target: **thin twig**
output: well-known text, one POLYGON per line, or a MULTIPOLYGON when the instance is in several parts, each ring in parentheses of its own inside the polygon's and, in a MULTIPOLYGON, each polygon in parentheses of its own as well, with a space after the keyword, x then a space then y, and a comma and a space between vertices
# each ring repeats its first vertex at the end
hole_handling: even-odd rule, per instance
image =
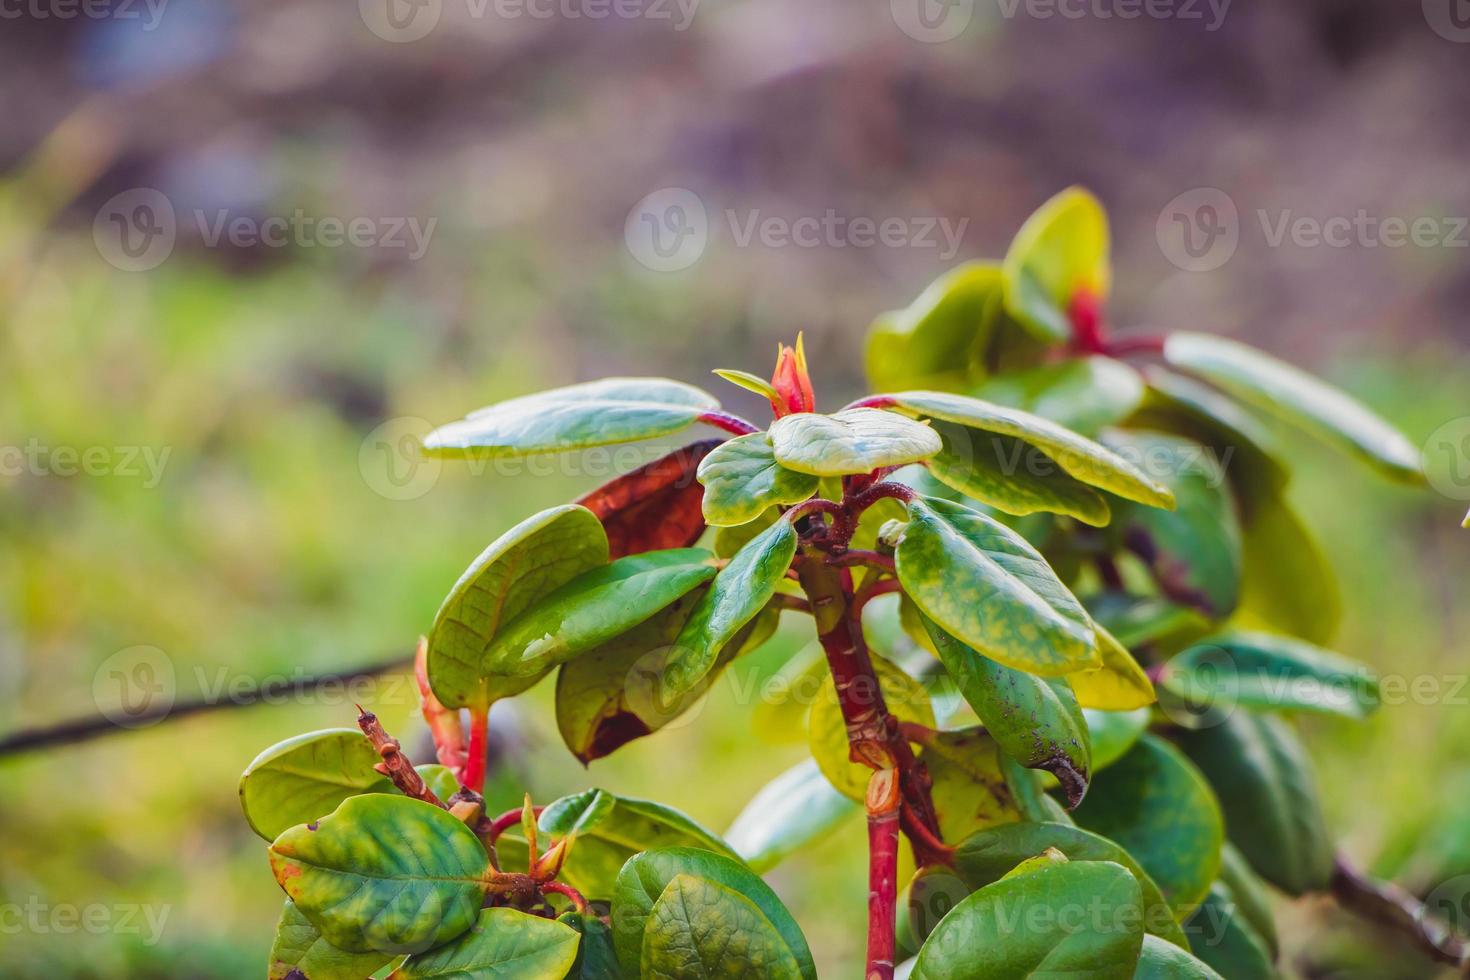
POLYGON ((860 549, 846 549, 840 552, 830 555, 827 559, 828 563, 841 567, 848 567, 858 565, 866 565, 893 574, 895 570, 895 563, 893 557, 877 551, 860 549))
POLYGON ((358 726, 383 760, 375 768, 389 778, 399 790, 409 797, 427 802, 444 809, 450 809, 427 785, 407 757, 403 754, 399 741, 387 733, 374 713, 359 708, 358 726))
POLYGON ((1343 907, 1366 919, 1402 934, 1433 960, 1453 966, 1463 974, 1470 975, 1470 942, 1427 909, 1416 897, 1397 885, 1368 877, 1353 867, 1342 855, 1337 855, 1331 886, 1332 893, 1343 907))
POLYGON ((540 885, 541 891, 560 894, 569 899, 578 913, 586 913, 588 906, 587 901, 577 889, 565 883, 557 881, 548 881, 540 885))
MULTIPOLYGON (((487 835, 492 844, 507 829, 520 823, 524 808, 519 807, 503 813, 491 821, 487 835)), ((533 811, 538 818, 545 808, 544 807, 533 807, 533 811)))

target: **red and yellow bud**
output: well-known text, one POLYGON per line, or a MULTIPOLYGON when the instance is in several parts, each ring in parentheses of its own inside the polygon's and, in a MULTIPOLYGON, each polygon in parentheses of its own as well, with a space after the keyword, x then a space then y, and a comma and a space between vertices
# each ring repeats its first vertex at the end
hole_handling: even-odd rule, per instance
POLYGON ((815 410, 815 399, 805 357, 802 336, 799 332, 795 347, 781 345, 778 350, 778 360, 772 379, 772 385, 778 395, 771 400, 774 413, 777 418, 801 412, 811 412, 815 410))

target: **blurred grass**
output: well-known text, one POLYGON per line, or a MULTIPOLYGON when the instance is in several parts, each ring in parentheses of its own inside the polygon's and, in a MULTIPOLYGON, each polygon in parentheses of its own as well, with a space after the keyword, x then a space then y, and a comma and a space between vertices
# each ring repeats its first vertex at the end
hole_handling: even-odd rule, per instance
MULTIPOLYGON (((169 454, 161 483, 149 489, 138 476, 0 476, 0 729, 92 713, 95 672, 114 652, 142 644, 162 649, 175 666, 180 698, 230 679, 339 669, 409 649, 466 563, 506 527, 532 511, 566 500, 599 481, 565 474, 501 481, 446 463, 429 493, 400 502, 374 491, 372 433, 386 419, 416 416, 437 424, 494 399, 617 370, 682 369, 683 378, 702 384, 710 366, 696 333, 671 346, 649 323, 639 285, 598 287, 599 317, 615 352, 567 350, 563 334, 545 329, 547 303, 493 247, 469 296, 449 305, 382 276, 323 268, 309 259, 239 276, 180 257, 143 276, 106 267, 85 239, 62 236, 40 242, 23 277, 11 277, 0 315, 0 441, 15 445, 145 447, 169 454)), ((115 918, 99 931, 4 927, 3 974, 22 977, 238 977, 258 973, 281 898, 234 798, 237 774, 260 749, 299 731, 352 723, 351 696, 218 712, 0 764, 0 906, 105 906, 115 918), (122 907, 141 904, 166 917, 156 946, 116 925, 122 907)), ((1301 456, 1295 495, 1340 571, 1348 607, 1339 648, 1387 673, 1444 678, 1446 692, 1470 661, 1457 587, 1470 571, 1470 538, 1456 530, 1463 503, 1389 486, 1295 440, 1301 456)), ((804 755, 802 744, 753 736, 742 697, 801 638, 792 631, 717 687, 698 716, 581 770, 561 745, 550 709, 550 683, 494 713, 508 752, 495 789, 506 806, 526 787, 541 801, 592 784, 673 804, 720 832, 759 786, 804 755)), ((1355 856, 1426 880, 1470 871, 1470 824, 1457 813, 1470 749, 1470 714, 1460 705, 1388 706, 1367 725, 1309 724, 1332 824, 1355 856)), ((825 977, 857 972, 866 892, 861 828, 855 824, 770 875, 803 924, 825 977)), ((1418 439, 1463 413, 1470 363, 1462 351, 1396 349, 1387 341, 1344 353, 1326 369, 1418 439)), ((404 740, 422 740, 406 678, 388 677, 368 691, 368 702, 404 740)), ((1314 906, 1294 912, 1288 954, 1297 958, 1322 929, 1314 906)), ((770 352, 756 349, 735 366, 762 371, 770 352)))

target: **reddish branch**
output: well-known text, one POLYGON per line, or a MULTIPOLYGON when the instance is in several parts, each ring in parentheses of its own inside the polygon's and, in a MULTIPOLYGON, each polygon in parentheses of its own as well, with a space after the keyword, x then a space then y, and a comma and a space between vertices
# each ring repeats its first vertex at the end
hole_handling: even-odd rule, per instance
POLYGON ((758 427, 743 419, 728 413, 713 411, 700 414, 698 421, 711 426, 731 433, 738 436, 745 435, 760 431, 758 427))
POLYGON ((467 756, 463 729, 458 712, 446 708, 433 693, 428 680, 427 663, 427 639, 421 637, 415 654, 415 675, 420 694, 420 705, 422 714, 431 732, 439 762, 452 770, 457 779, 463 779, 467 756))
POLYGON ((866 980, 891 980, 894 975, 898 844, 901 802, 897 772, 890 768, 881 768, 872 773, 866 795, 869 848, 869 914, 866 980))
POLYGON ((485 775, 488 753, 488 706, 470 709, 470 730, 466 761, 461 776, 461 784, 477 793, 483 793, 485 775))
POLYGON ((588 906, 587 900, 573 887, 565 883, 554 881, 548 881, 540 885, 540 891, 560 894, 569 899, 577 912, 586 913, 588 906))
MULTIPOLYGON (((523 808, 515 808, 500 815, 492 820, 488 832, 488 837, 492 843, 506 830, 520 823, 523 813, 523 808)), ((533 813, 538 819, 545 807, 533 807, 533 813)))
POLYGON ((386 733, 376 715, 359 707, 358 725, 383 761, 374 767, 388 777, 401 792, 410 797, 424 801, 447 810, 448 806, 432 792, 401 750, 400 743, 386 733))
POLYGON ((1457 968, 1463 974, 1470 975, 1470 943, 1447 924, 1428 911, 1418 899, 1397 885, 1372 879, 1360 873, 1339 855, 1336 860, 1331 886, 1332 893, 1343 907, 1367 919, 1403 934, 1431 959, 1457 968))

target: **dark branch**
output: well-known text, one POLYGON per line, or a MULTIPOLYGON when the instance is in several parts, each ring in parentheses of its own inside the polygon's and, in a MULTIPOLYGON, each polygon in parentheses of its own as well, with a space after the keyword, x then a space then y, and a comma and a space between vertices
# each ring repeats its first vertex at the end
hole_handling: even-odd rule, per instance
POLYGON ((1336 860, 1331 886, 1332 893, 1343 907, 1368 920, 1400 933, 1430 958, 1452 966, 1464 973, 1470 966, 1470 942, 1433 914, 1415 897, 1397 885, 1372 879, 1353 868, 1343 856, 1339 855, 1336 860))

